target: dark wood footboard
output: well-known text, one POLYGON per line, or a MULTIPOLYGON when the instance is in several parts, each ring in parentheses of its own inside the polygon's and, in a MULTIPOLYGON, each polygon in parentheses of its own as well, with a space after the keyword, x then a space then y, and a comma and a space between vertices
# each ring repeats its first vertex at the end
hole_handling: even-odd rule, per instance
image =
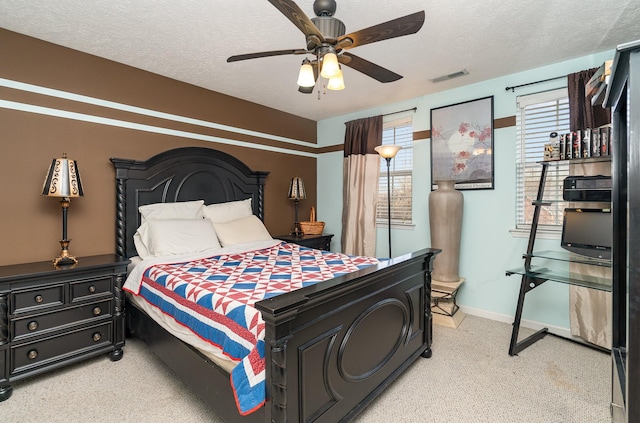
POLYGON ((267 404, 248 416, 240 416, 236 409, 228 374, 195 349, 168 333, 143 312, 131 305, 127 316, 129 335, 141 338, 159 358, 222 417, 229 422, 328 422, 349 421, 357 415, 420 355, 431 356, 432 325, 430 307, 430 275, 433 258, 440 250, 427 249, 397 258, 390 262, 257 303, 266 324, 266 370, 267 404))
POLYGON ((256 303, 266 323, 267 396, 268 400, 265 410, 265 422, 302 422, 313 421, 334 422, 351 420, 420 355, 431 356, 432 325, 430 310, 430 272, 433 259, 439 250, 427 249, 394 259, 389 264, 371 268, 256 303))

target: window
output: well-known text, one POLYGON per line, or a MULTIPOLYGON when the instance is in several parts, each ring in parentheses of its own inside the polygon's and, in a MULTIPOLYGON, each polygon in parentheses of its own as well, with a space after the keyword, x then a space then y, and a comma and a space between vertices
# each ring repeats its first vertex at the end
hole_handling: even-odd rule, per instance
MULTIPOLYGON (((390 162, 389 173, 391 192, 391 224, 412 224, 412 179, 413 157, 413 140, 412 117, 408 116, 384 122, 382 145, 394 144, 403 147, 390 162)), ((387 181, 387 162, 383 158, 380 162, 380 170, 379 189, 376 218, 378 223, 388 224, 387 181)))
MULTIPOLYGON (((545 92, 517 97, 516 129, 517 133, 516 166, 517 189, 516 198, 516 229, 530 229, 533 215, 533 202, 537 195, 542 167, 538 162, 543 161, 544 145, 549 142, 549 136, 552 131, 561 134, 569 132, 569 107, 567 90, 565 88, 545 92)), ((563 213, 566 203, 562 202, 562 186, 564 178, 569 175, 568 163, 548 167, 544 193, 544 199, 551 201, 549 206, 542 207, 539 222, 539 229, 556 230, 561 230, 563 218, 563 213)))

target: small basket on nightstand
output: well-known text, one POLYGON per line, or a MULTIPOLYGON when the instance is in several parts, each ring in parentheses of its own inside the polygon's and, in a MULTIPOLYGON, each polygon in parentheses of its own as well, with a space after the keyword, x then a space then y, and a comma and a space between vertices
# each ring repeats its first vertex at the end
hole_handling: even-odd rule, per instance
POLYGON ((315 208, 311 206, 310 213, 310 221, 303 221, 299 222, 302 232, 307 235, 318 235, 322 234, 326 222, 320 222, 315 220, 315 208))
POLYGON ((302 221, 304 222, 299 222, 302 230, 305 235, 318 235, 322 234, 325 224, 325 222, 310 221, 306 222, 302 221))

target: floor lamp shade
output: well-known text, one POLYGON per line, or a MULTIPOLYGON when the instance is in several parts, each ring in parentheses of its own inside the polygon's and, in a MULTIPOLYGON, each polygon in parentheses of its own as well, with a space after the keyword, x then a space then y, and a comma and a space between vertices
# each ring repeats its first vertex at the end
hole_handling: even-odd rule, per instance
POLYGON ((398 152, 402 147, 398 145, 386 144, 388 145, 381 145, 374 148, 374 149, 382 158, 389 159, 394 158, 398 152))
POLYGON ((291 233, 291 235, 296 236, 300 236, 305 235, 301 229, 298 216, 298 202, 302 199, 306 199, 306 193, 304 185, 303 179, 299 177, 293 177, 290 184, 288 194, 288 198, 295 202, 295 220, 294 229, 291 233))
POLYGON ((70 198, 83 196, 84 193, 76 160, 68 159, 64 153, 62 158, 53 159, 46 176, 43 186, 42 195, 61 198, 60 202, 62 209, 62 224, 61 255, 53 260, 53 265, 68 265, 77 263, 77 259, 73 256, 69 254, 68 248, 70 241, 67 237, 67 213, 70 203, 70 198))

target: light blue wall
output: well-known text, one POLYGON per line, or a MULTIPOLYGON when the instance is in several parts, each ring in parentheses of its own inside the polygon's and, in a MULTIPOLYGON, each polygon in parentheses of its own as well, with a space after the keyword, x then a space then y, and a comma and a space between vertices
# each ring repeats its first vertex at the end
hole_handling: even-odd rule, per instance
MULTIPOLYGON (((464 209, 462 243, 460 258, 460 275, 466 279, 457 297, 460 305, 485 316, 507 321, 514 315, 520 280, 517 276, 505 277, 505 270, 522 266, 522 253, 526 250, 527 238, 514 236, 510 231, 515 227, 515 126, 494 130, 494 164, 495 190, 464 191, 464 209)), ((506 91, 505 87, 547 79, 599 66, 606 60, 614 58, 614 51, 608 51, 442 92, 318 122, 318 142, 320 147, 343 144, 346 121, 418 107, 413 117, 414 132, 430 130, 430 109, 488 96, 494 96, 494 119, 516 115, 516 96, 553 89, 566 85, 566 78, 519 88, 514 92, 506 91)), ((413 201, 414 227, 410 229, 391 228, 394 256, 430 246, 428 203, 430 176, 430 139, 414 141, 414 188, 413 201)), ((318 160, 318 219, 326 222, 326 232, 334 234, 333 250, 340 250, 342 199, 342 152, 321 154, 318 160)), ((568 305, 568 286, 549 282, 528 293, 522 318, 560 328, 569 328, 568 305)), ((382 257, 386 254, 388 242, 387 227, 377 229, 377 254, 382 257)), ((537 240, 537 246, 541 249, 557 246, 558 240, 537 240)))

